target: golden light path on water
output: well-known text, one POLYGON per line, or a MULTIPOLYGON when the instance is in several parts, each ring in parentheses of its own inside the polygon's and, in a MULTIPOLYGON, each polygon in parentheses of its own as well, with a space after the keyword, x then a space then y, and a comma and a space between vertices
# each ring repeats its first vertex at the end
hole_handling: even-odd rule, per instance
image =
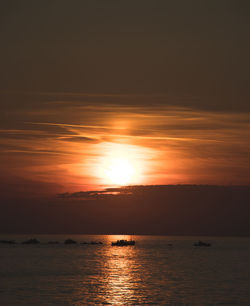
MULTIPOLYGON (((108 249, 106 256, 107 260, 104 264, 104 266, 106 273, 105 277, 106 281, 104 290, 105 294, 108 298, 107 302, 113 305, 124 305, 124 302, 128 301, 131 303, 136 295, 135 291, 137 288, 136 283, 140 284, 139 283, 135 276, 138 268, 138 260, 136 260, 136 253, 133 247, 114 247, 108 249)), ((109 236, 111 242, 117 239, 125 239, 129 240, 131 237, 124 235, 122 236, 109 236)))
MULTIPOLYGON (((212 247, 208 249, 193 247, 195 237, 159 236, 131 236, 136 242, 135 246, 119 247, 111 246, 111 242, 120 239, 130 239, 130 236, 88 235, 71 235, 71 238, 80 243, 66 246, 63 242, 67 236, 62 235, 52 237, 61 243, 52 245, 46 243, 51 236, 47 236, 36 236, 42 243, 38 245, 25 245, 21 243, 11 246, 1 245, 0 277, 1 283, 1 305, 18 305, 24 301, 26 305, 215 305, 219 304, 230 305, 249 305, 249 244, 245 243, 246 238, 214 237, 209 237, 212 247), (92 241, 92 240, 104 242, 100 244, 81 244, 80 241, 92 241)), ((12 238, 20 242, 26 237, 18 235, 13 235, 12 238)))
POLYGON ((91 280, 91 284, 87 284, 83 281, 76 285, 79 289, 75 288, 75 295, 76 301, 82 301, 82 298, 86 303, 86 295, 88 296, 95 295, 95 304, 110 305, 127 305, 136 304, 140 299, 140 293, 138 299, 138 292, 143 289, 141 288, 143 267, 141 264, 138 251, 133 246, 121 247, 111 246, 111 242, 122 239, 127 240, 133 239, 133 237, 129 235, 108 235, 104 237, 107 243, 106 247, 101 247, 88 263, 88 265, 93 265, 98 269, 98 273, 96 273, 86 267, 81 265, 81 269, 87 273, 91 280))

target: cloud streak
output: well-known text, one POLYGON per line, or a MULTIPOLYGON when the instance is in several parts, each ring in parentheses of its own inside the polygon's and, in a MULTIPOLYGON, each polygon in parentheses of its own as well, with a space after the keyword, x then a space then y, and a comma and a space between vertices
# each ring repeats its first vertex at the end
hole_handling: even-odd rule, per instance
MULTIPOLYGON (((7 171, 14 157, 18 166, 16 170, 16 175, 28 178, 37 177, 45 181, 55 182, 64 180, 64 186, 70 185, 70 191, 79 190, 81 184, 93 190, 101 183, 93 170, 107 148, 115 144, 132 146, 142 152, 138 158, 145 162, 144 183, 151 184, 194 183, 211 183, 226 184, 241 183, 250 184, 249 168, 250 144, 249 140, 250 124, 250 112, 237 112, 202 110, 189 107, 179 107, 168 105, 134 105, 122 103, 115 104, 106 101, 109 95, 92 95, 101 102, 89 103, 80 100, 83 96, 77 95, 77 101, 71 101, 72 96, 65 94, 59 96, 55 93, 49 97, 53 102, 33 104, 29 103, 24 107, 13 111, 7 107, 4 111, 6 115, 0 126, 0 138, 2 167, 7 171), (52 169, 59 169, 65 174, 59 177, 56 170, 48 171, 49 166, 52 169), (60 103, 62 96, 64 101, 60 103)), ((111 95, 115 99, 121 99, 120 95, 111 95)), ((44 94, 45 99, 50 95, 44 94)), ((127 99, 126 94, 122 99, 127 99)))

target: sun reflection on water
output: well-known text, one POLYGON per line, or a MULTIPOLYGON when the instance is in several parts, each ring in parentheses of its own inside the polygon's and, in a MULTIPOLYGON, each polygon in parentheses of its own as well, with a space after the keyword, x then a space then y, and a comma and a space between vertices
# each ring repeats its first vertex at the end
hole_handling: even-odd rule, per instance
MULTIPOLYGON (((133 246, 126 247, 112 247, 108 248, 106 256, 107 260, 104 265, 105 265, 105 277, 106 281, 104 291, 107 298, 106 302, 115 305, 123 305, 133 301, 135 296, 136 285, 138 282, 136 275, 137 273, 138 267, 136 263, 136 253, 133 246)), ((126 239, 126 237, 122 236, 118 238, 116 239, 126 239)))

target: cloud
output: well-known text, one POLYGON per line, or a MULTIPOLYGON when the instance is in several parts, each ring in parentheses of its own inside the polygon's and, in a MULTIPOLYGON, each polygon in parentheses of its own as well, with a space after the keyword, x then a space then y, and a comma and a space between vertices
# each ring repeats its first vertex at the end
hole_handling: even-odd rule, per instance
POLYGON ((167 99, 167 95, 128 95, 54 94, 46 94, 39 96, 38 102, 30 103, 35 96, 33 93, 20 109, 6 106, 4 119, 1 123, 0 136, 2 168, 10 168, 14 158, 19 165, 15 170, 20 176, 25 175, 29 177, 36 176, 40 173, 50 181, 55 181, 59 179, 57 172, 48 171, 48 167, 62 169, 63 173, 63 178, 67 183, 88 185, 91 190, 100 183, 95 170, 105 150, 112 149, 113 144, 120 144, 126 146, 135 146, 141 153, 139 159, 145 164, 144 179, 148 184, 171 183, 244 183, 250 182, 249 169, 250 144, 249 140, 250 124, 250 113, 246 112, 216 111, 159 103, 157 99, 167 99), (137 99, 147 99, 156 98, 156 103, 151 105, 147 103, 143 106, 139 103, 131 104, 137 99), (30 167, 33 163, 37 167, 30 167))
MULTIPOLYGON (((6 184, 6 196, 2 197, 0 205, 1 214, 0 231, 7 233, 40 233, 47 234, 56 233, 61 234, 66 233, 91 234, 121 234, 182 235, 250 235, 249 212, 250 186, 205 186, 195 185, 163 186, 134 186, 110 189, 91 192, 68 193, 57 197, 35 197, 35 193, 41 188, 51 192, 52 184, 37 184, 31 181, 21 182, 17 180, 15 184, 17 188, 14 195, 12 184, 6 184), (20 197, 20 193, 28 192, 31 187, 32 194, 31 198, 20 197), (113 192, 121 192, 115 196, 113 192)), ((57 186, 58 193, 63 190, 63 186, 57 186)))
POLYGON ((72 142, 77 142, 77 143, 81 142, 85 143, 83 142, 91 142, 95 143, 100 142, 97 139, 89 137, 79 136, 67 137, 69 136, 63 136, 58 139, 72 142))
POLYGON ((234 191, 239 193, 242 192, 246 192, 250 194, 250 186, 238 185, 225 186, 221 185, 202 185, 179 184, 175 185, 139 185, 105 188, 100 190, 88 191, 83 191, 75 192, 71 193, 69 192, 58 194, 58 198, 65 199, 72 199, 91 200, 104 199, 117 197, 119 198, 120 196, 125 197, 129 196, 132 197, 138 196, 148 198, 148 195, 151 199, 154 197, 164 199, 166 195, 170 192, 178 193, 178 192, 182 193, 198 191, 207 192, 211 191, 213 195, 218 192, 225 191, 234 191))

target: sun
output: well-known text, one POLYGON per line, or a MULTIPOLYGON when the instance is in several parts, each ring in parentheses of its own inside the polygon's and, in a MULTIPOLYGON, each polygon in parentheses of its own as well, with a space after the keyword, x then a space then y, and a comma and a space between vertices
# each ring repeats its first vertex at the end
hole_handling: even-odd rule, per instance
POLYGON ((145 156, 141 149, 134 145, 122 144, 106 143, 102 143, 98 150, 100 152, 100 156, 96 164, 95 169, 95 176, 99 178, 99 182, 104 185, 113 186, 111 185, 120 186, 131 185, 135 184, 139 184, 143 182, 143 169, 145 165, 143 162, 143 156, 145 156))
POLYGON ((133 177, 135 171, 133 166, 129 160, 122 158, 116 158, 112 160, 110 160, 110 164, 107 166, 106 171, 106 175, 109 180, 111 184, 122 185, 126 185, 130 183, 132 181, 133 177))

